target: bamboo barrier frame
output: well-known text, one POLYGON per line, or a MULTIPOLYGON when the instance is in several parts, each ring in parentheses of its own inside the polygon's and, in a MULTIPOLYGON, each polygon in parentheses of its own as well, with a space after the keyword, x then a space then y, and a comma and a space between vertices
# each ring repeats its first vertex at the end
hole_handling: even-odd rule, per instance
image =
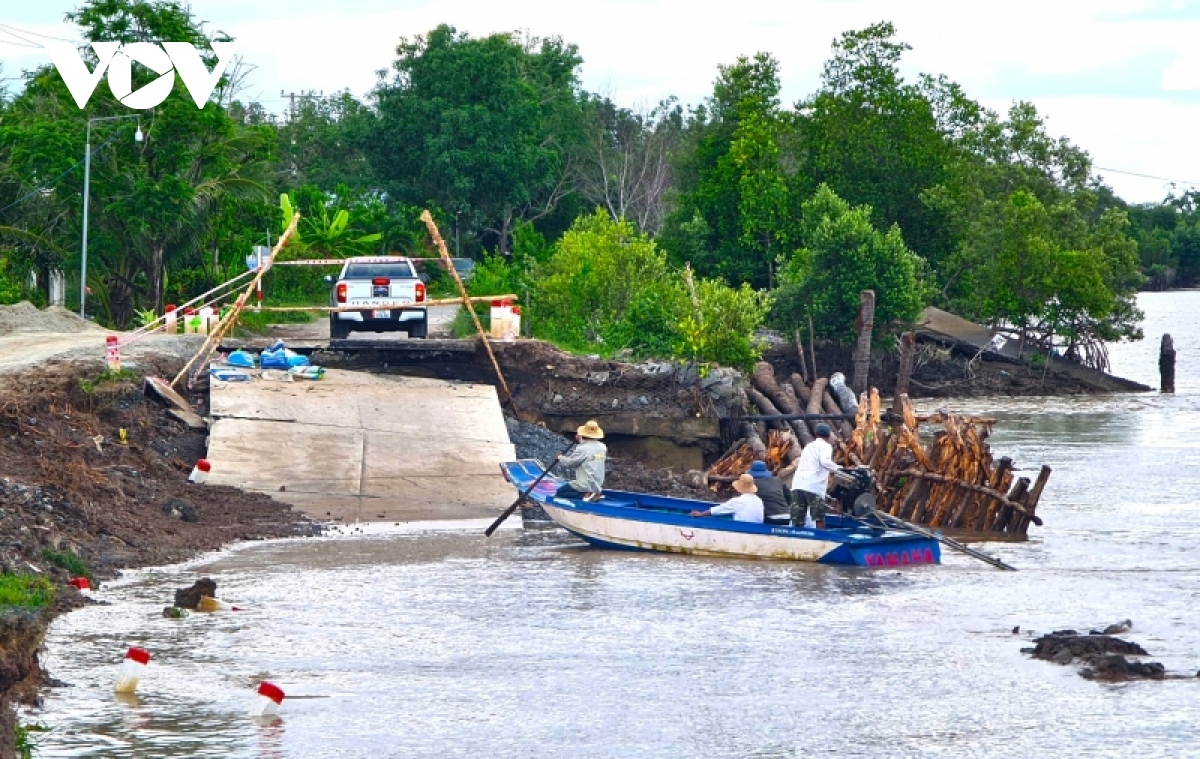
MULTIPOLYGON (((323 312, 328 313, 357 312, 373 310, 380 310, 375 306, 340 306, 336 307, 322 306, 282 306, 270 307, 264 306, 255 310, 263 312, 323 312)), ((463 301, 460 297, 418 301, 401 305, 386 307, 395 310, 407 308, 440 306, 445 305, 461 305, 463 301)), ((517 295, 497 295, 493 296, 472 296, 467 299, 473 302, 481 302, 502 299, 516 299, 517 295)))
POLYGON ((493 350, 491 344, 473 307, 472 301, 461 278, 453 264, 449 251, 429 210, 423 210, 420 217, 425 224, 449 272, 452 276, 460 292, 461 301, 471 317, 481 341, 485 348, 510 409, 519 420, 520 415, 509 387, 493 350))
POLYGON ((301 215, 297 212, 293 216, 289 225, 273 247, 267 261, 257 270, 256 275, 247 285, 235 302, 231 311, 225 318, 220 320, 216 329, 212 330, 199 350, 185 365, 171 382, 174 387, 195 364, 197 374, 203 366, 206 359, 236 322, 255 288, 272 265, 277 254, 284 248, 296 231, 301 215))

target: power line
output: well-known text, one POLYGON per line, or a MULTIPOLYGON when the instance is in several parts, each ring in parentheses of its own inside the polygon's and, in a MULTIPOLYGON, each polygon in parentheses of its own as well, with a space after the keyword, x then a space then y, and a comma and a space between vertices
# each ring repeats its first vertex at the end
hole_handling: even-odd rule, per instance
POLYGON ((63 38, 46 35, 22 29, 8 24, 0 23, 0 28, 10 30, 10 33, 16 32, 42 38, 67 42, 74 44, 78 44, 78 40, 70 40, 63 38))
POLYGON ((1125 171, 1103 167, 1095 166, 1096 170, 1138 177, 1189 185, 1200 185, 1200 182, 1165 177, 1140 173, 1125 171))

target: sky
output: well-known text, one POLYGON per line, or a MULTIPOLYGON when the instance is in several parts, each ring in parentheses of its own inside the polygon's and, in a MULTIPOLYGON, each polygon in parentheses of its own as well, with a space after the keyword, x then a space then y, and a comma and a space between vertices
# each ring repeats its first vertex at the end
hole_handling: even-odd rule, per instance
MULTIPOLYGON (((759 51, 771 52, 780 62, 784 102, 794 102, 813 92, 835 36, 886 19, 896 24, 899 39, 912 46, 903 63, 905 75, 943 74, 962 85, 969 96, 1000 112, 1019 99, 1033 102, 1046 119, 1049 131, 1087 149, 1104 180, 1129 202, 1156 202, 1170 193, 1200 185, 1200 0, 904 0, 520 0, 192 0, 194 16, 237 39, 237 53, 255 66, 242 99, 256 99, 277 113, 286 106, 280 92, 367 92, 393 59, 397 42, 446 22, 473 35, 516 30, 539 36, 555 35, 577 45, 584 60, 583 87, 631 106, 650 106, 671 94, 692 105, 709 95, 718 66, 759 51)), ((78 31, 62 17, 77 4, 71 0, 0 0, 0 57, 6 77, 49 62, 36 34, 78 41, 78 31)))

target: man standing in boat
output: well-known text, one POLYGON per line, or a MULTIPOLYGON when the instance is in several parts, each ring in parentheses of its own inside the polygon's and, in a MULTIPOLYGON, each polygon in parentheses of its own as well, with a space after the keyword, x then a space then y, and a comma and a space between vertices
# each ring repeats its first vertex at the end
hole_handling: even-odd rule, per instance
POLYGON ((788 489, 783 481, 771 473, 765 462, 756 460, 751 466, 748 472, 753 479, 757 489, 757 494, 763 503, 764 507, 764 523, 771 524, 786 525, 789 521, 791 508, 788 493, 788 489))
POLYGON ((559 487, 557 495, 569 498, 581 498, 586 501, 598 501, 601 497, 605 475, 605 467, 607 448, 600 440, 604 437, 603 431, 595 420, 591 420, 577 429, 576 446, 573 452, 562 457, 559 462, 567 476, 567 482, 559 487))
POLYGON ((827 424, 821 423, 815 429, 816 439, 803 448, 792 483, 791 524, 795 527, 814 527, 824 529, 826 516, 828 509, 824 501, 829 475, 840 468, 832 461, 832 445, 828 442, 833 433, 827 424))
POLYGON ((716 516, 731 514, 734 521, 763 523, 764 512, 763 502, 756 493, 758 489, 752 476, 748 473, 742 475, 731 484, 733 488, 739 495, 722 504, 717 504, 707 510, 690 512, 691 517, 716 516))

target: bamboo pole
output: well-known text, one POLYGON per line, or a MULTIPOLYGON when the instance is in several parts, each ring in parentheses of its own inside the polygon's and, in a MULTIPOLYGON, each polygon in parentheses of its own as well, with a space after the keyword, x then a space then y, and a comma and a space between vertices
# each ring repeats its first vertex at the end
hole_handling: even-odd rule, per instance
POLYGON ((520 416, 513 397, 488 338, 477 315, 474 310, 471 299, 460 276, 454 266, 449 252, 437 226, 428 210, 423 210, 420 218, 425 224, 432 238, 447 269, 452 276, 460 292, 463 305, 470 315, 488 355, 511 411, 519 418, 520 416))
POLYGON ((258 271, 239 296, 229 314, 218 323, 217 329, 212 331, 200 349, 175 377, 170 384, 175 386, 193 365, 203 366, 202 357, 207 358, 223 336, 237 320, 250 295, 274 262, 276 256, 295 233, 300 217, 300 213, 295 213, 289 225, 273 247, 267 261, 258 271))

